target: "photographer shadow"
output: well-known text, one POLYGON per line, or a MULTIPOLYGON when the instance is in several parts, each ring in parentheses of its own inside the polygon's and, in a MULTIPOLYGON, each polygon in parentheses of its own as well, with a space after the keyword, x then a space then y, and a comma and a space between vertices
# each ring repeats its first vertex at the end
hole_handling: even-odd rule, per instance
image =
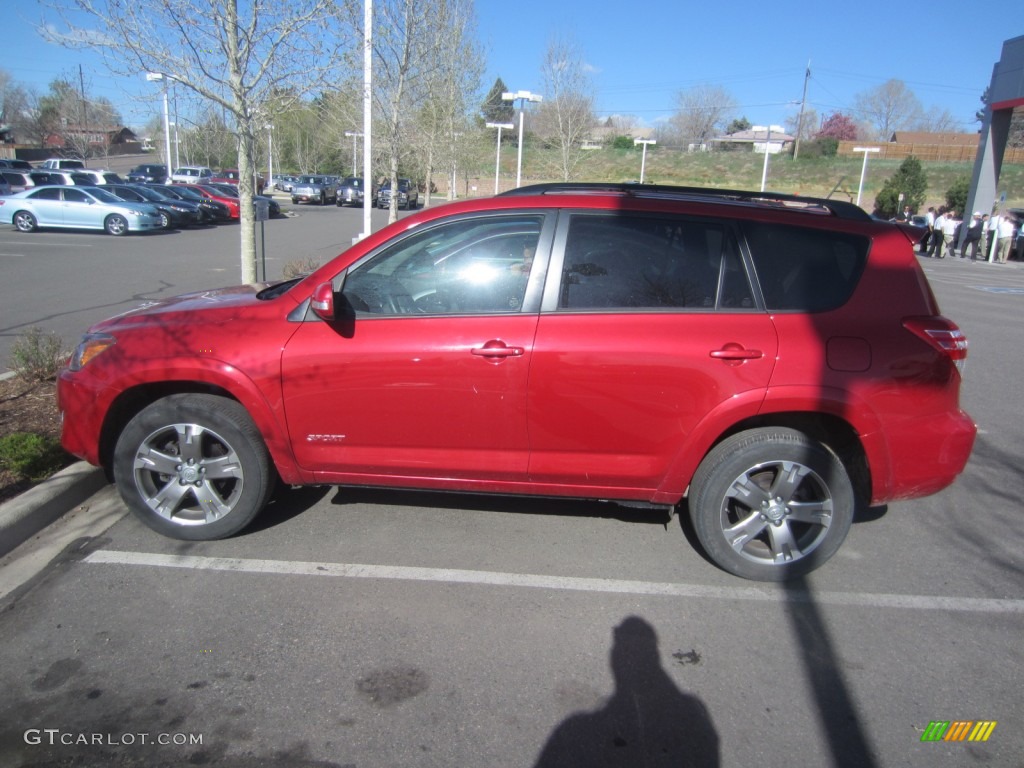
POLYGON ((656 631, 647 621, 631 615, 615 628, 610 664, 615 683, 614 694, 600 710, 573 714, 561 723, 549 737, 534 768, 563 768, 567 766, 623 766, 661 766, 709 768, 720 765, 719 738, 706 707, 698 697, 681 692, 661 666, 656 631))

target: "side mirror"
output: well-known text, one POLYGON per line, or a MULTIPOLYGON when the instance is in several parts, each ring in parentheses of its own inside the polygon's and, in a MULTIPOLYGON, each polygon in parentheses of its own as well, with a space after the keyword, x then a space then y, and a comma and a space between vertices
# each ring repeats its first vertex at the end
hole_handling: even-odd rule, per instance
POLYGON ((331 282, 321 284, 316 287, 311 297, 311 308, 316 315, 323 320, 332 323, 335 319, 334 290, 331 282))

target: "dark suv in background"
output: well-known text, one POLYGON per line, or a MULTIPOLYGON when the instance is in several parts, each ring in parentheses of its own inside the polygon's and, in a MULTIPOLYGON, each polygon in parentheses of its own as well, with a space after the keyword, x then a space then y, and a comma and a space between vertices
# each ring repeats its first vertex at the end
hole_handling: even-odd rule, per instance
POLYGON ((722 568, 747 579, 778 580, 810 572, 836 553, 860 508, 935 493, 953 482, 967 462, 977 429, 958 401, 968 342, 955 324, 942 316, 905 231, 848 203, 766 193, 644 185, 552 184, 427 209, 371 235, 307 276, 269 286, 242 286, 164 299, 96 325, 85 336, 58 382, 63 444, 69 452, 110 469, 126 503, 147 526, 175 538, 208 541, 243 529, 268 502, 274 483, 359 485, 610 500, 627 507, 686 510, 705 553, 722 568))
POLYGON ((150 183, 163 184, 167 183, 169 176, 167 165, 155 164, 143 164, 131 169, 127 175, 128 181, 134 183, 150 183))

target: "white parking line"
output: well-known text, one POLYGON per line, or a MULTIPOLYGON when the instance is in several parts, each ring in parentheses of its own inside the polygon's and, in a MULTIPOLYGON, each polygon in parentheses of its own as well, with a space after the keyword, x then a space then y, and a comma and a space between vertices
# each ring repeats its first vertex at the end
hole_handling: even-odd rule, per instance
POLYGON ((1024 600, 911 595, 833 592, 788 591, 782 587, 725 587, 593 578, 565 577, 468 570, 373 565, 167 555, 162 554, 101 550, 88 555, 83 562, 94 564, 113 564, 251 573, 456 583, 652 596, 737 600, 777 603, 810 603, 881 608, 1010 614, 1024 614, 1024 600))

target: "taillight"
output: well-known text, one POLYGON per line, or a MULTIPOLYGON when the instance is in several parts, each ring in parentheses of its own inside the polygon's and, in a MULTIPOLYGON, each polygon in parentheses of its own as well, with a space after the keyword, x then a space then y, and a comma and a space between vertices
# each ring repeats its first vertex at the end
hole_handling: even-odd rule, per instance
POLYGON ((963 373, 966 361, 968 349, 968 340, 955 323, 941 316, 925 316, 903 318, 903 326, 920 338, 929 343, 932 347, 945 354, 954 362, 960 372, 963 373))

